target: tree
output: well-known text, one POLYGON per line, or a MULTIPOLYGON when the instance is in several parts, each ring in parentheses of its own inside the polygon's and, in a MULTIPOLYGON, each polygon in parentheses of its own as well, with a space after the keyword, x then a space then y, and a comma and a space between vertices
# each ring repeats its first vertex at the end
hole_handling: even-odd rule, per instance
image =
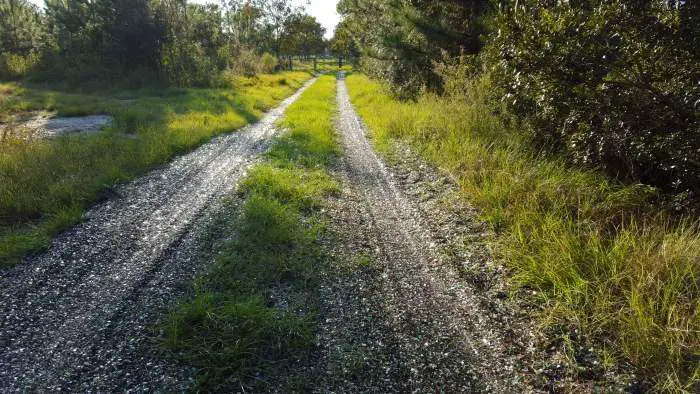
POLYGON ((80 62, 91 63, 93 68, 99 63, 107 68, 125 71, 144 66, 154 67, 158 62, 159 47, 163 39, 161 29, 156 25, 150 0, 47 0, 46 11, 51 32, 57 45, 60 56, 67 61, 73 58, 80 62))
POLYGON ((441 59, 444 53, 454 56, 464 53, 478 53, 483 45, 479 35, 484 32, 484 25, 480 22, 489 8, 489 0, 341 0, 337 7, 347 24, 347 28, 362 55, 365 70, 391 83, 399 94, 408 97, 415 96, 422 86, 437 91, 442 91, 442 80, 434 71, 433 64, 441 59))
POLYGON ((0 0, 0 53, 10 53, 25 56, 38 51, 43 45, 46 36, 41 15, 36 7, 25 0, 0 0))
POLYGON ((347 21, 341 21, 335 30, 334 37, 330 40, 329 47, 332 54, 340 59, 342 65, 342 58, 349 61, 359 58, 359 52, 348 26, 349 25, 347 21))
POLYGON ((307 58, 311 55, 321 53, 325 48, 325 39, 324 41, 325 30, 314 17, 306 14, 294 14, 285 22, 282 44, 282 52, 287 55, 299 55, 307 58))

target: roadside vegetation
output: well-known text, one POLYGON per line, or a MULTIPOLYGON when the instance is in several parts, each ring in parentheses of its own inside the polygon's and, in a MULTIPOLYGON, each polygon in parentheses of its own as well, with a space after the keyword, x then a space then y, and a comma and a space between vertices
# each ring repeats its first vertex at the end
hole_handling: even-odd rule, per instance
POLYGON ((31 88, 12 83, 0 85, 4 93, 0 107, 4 116, 31 110, 52 110, 63 116, 103 113, 113 116, 114 122, 103 132, 86 135, 66 135, 49 140, 25 139, 20 128, 15 134, 8 132, 0 143, 0 261, 2 265, 15 264, 27 251, 35 251, 47 246, 51 237, 80 220, 84 210, 97 200, 109 195, 115 186, 169 160, 175 155, 195 147, 222 133, 231 132, 257 119, 267 110, 298 89, 311 75, 306 72, 286 72, 282 74, 232 78, 230 89, 187 89, 181 88, 130 90, 108 93, 82 94, 31 88))
MULTIPOLYGON (((487 77, 474 81, 460 101, 426 94, 413 103, 395 100, 380 84, 360 75, 352 75, 347 80, 353 103, 372 132, 377 148, 389 154, 394 138, 408 141, 431 162, 447 171, 458 181, 464 197, 478 208, 497 234, 491 249, 512 271, 514 285, 536 290, 544 309, 540 314, 543 323, 555 328, 566 342, 577 328, 602 345, 596 351, 606 369, 615 360, 629 360, 654 381, 659 390, 692 390, 700 377, 697 352, 700 347, 698 309, 700 294, 700 224, 694 217, 678 217, 660 210, 652 202, 658 193, 646 185, 617 183, 598 172, 573 168, 561 159, 535 153, 517 131, 508 128, 493 114, 487 98, 491 85, 487 77)), ((573 346, 570 350, 573 361, 578 350, 573 346)))
POLYGON ((284 380, 287 389, 304 390, 304 379, 294 379, 294 373, 302 374, 315 336, 315 323, 318 301, 318 280, 327 259, 318 242, 325 225, 319 214, 324 197, 337 192, 337 185, 325 169, 337 153, 332 121, 335 111, 335 79, 331 76, 322 76, 287 111, 281 125, 287 132, 276 139, 264 162, 254 167, 242 184, 236 198, 241 204, 232 203, 226 208, 234 211, 233 218, 213 228, 214 236, 221 239, 211 254, 217 259, 210 271, 197 280, 191 294, 182 301, 162 324, 164 333, 163 344, 177 359, 196 368, 198 390, 213 391, 248 389, 255 391, 281 389, 275 378, 285 371, 288 375, 284 380))
POLYGON ((696 391, 700 382, 700 223, 697 218, 700 201, 700 142, 698 102, 698 2, 643 0, 548 2, 524 0, 415 1, 341 0, 338 7, 344 19, 335 37, 351 37, 344 47, 359 53, 359 68, 384 85, 355 74, 348 81, 353 101, 375 135, 378 148, 388 151, 394 138, 409 141, 424 156, 459 180, 464 197, 478 207, 496 233, 492 250, 511 269, 516 287, 535 290, 545 308, 540 317, 571 347, 572 360, 577 357, 577 331, 596 341, 603 371, 616 361, 632 363, 647 386, 660 391, 696 391))

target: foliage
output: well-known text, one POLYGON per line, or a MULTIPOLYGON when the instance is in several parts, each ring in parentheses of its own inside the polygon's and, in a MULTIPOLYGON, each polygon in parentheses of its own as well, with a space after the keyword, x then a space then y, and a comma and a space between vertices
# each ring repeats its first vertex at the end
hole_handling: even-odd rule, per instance
POLYGON ((149 0, 102 0, 98 1, 78 0, 73 1, 55 0, 47 0, 46 5, 46 15, 50 32, 56 45, 55 50, 44 65, 48 68, 58 66, 64 69, 72 69, 77 74, 84 74, 93 78, 107 77, 113 74, 120 75, 145 67, 155 67, 158 63, 159 43, 163 40, 162 31, 155 21, 149 0))
POLYGON ((282 56, 318 54, 326 47, 323 37, 324 31, 315 18, 303 13, 303 8, 295 6, 291 0, 230 0, 224 2, 226 14, 227 29, 231 31, 234 40, 241 45, 250 48, 256 48, 259 53, 266 52, 272 53, 280 60, 282 56))
POLYGON ((37 8, 32 4, 25 0, 0 0, 0 46, 3 54, 10 53, 16 55, 27 56, 35 52, 42 47, 42 40, 46 40, 46 33, 43 23, 42 17, 37 8))
POLYGON ((31 71, 32 71, 39 61, 39 54, 30 54, 25 56, 18 54, 8 52, 0 55, 0 80, 14 80, 19 79, 27 75, 31 71))
POLYGON ((22 78, 35 67, 38 61, 40 49, 46 45, 45 41, 47 37, 42 16, 35 6, 24 0, 0 0, 0 80, 10 80, 22 78))
MULTIPOLYGON (((245 200, 240 210, 240 217, 217 224, 213 230, 228 242, 214 246, 217 261, 210 273, 198 279, 192 295, 183 301, 164 322, 164 344, 174 355, 198 369, 198 391, 233 391, 242 389, 257 392, 276 390, 296 392, 309 390, 298 387, 279 387, 275 379, 277 374, 300 372, 299 364, 309 358, 314 336, 313 332, 318 304, 317 283, 326 258, 317 242, 323 227, 317 216, 323 197, 337 191, 337 186, 326 171, 326 167, 337 151, 333 136, 334 82, 332 77, 324 76, 287 110, 283 123, 290 133, 275 140, 266 163, 255 166, 243 182, 240 194, 245 200), (266 379, 254 379, 262 375, 266 379)), ((236 206, 226 207, 236 213, 236 206)))
POLYGON ((572 164, 602 169, 621 180, 648 184, 669 192, 678 210, 694 210, 700 197, 700 128, 698 106, 700 95, 699 42, 700 6, 697 1, 634 0, 545 2, 533 0, 504 0, 494 2, 494 8, 481 1, 343 0, 338 7, 345 17, 343 34, 349 34, 362 55, 361 65, 369 74, 389 82, 401 98, 414 98, 422 89, 451 94, 469 85, 469 80, 481 72, 493 72, 494 88, 493 97, 505 104, 495 103, 494 110, 522 125, 536 149, 556 154, 564 153, 572 164))
POLYGON ((340 58, 346 59, 346 61, 355 63, 360 59, 360 54, 351 31, 351 25, 348 20, 344 20, 339 23, 329 44, 329 48, 332 54, 340 58))
POLYGON ((423 87, 440 92, 442 89, 442 79, 434 72, 433 63, 441 59, 444 52, 455 56, 461 53, 477 53, 481 48, 480 34, 484 31, 480 18, 489 8, 489 0, 441 0, 435 1, 417 0, 341 0, 338 9, 344 17, 345 31, 351 33, 362 56, 363 70, 392 84, 396 93, 403 97, 415 97, 423 87))
POLYGON ((315 19, 303 13, 303 8, 293 6, 293 0, 229 0, 220 5, 190 3, 180 0, 48 0, 43 14, 24 0, 0 0, 0 49, 2 53, 0 64, 0 77, 6 79, 23 77, 28 73, 32 81, 60 83, 72 87, 119 83, 131 87, 157 84, 184 87, 201 86, 212 87, 219 83, 221 72, 240 71, 247 75, 271 71, 271 65, 279 68, 280 61, 274 62, 264 53, 272 53, 279 59, 295 55, 307 56, 324 51, 323 30, 315 19), (265 60, 265 64, 258 66, 253 62, 265 60))
MULTIPOLYGON (((491 246, 497 257, 513 271, 515 284, 536 290, 545 309, 539 316, 551 327, 560 327, 564 337, 578 328, 601 345, 596 351, 601 359, 608 355, 629 360, 662 391, 693 390, 700 382, 700 367, 697 362, 697 351, 700 347, 698 309, 700 294, 700 224, 696 217, 672 218, 648 202, 655 198, 655 192, 646 186, 619 184, 596 172, 572 168, 560 159, 532 154, 528 143, 494 116, 488 99, 492 86, 488 74, 473 80, 460 97, 442 98, 426 94, 414 102, 399 102, 384 92, 379 84, 359 75, 351 75, 347 80, 352 101, 369 127, 377 147, 390 153, 394 138, 407 141, 433 163, 449 172, 458 181, 462 195, 478 208, 497 234, 491 246)), ((571 348, 572 359, 576 359, 579 349, 571 348)))
POLYGON ((161 50, 160 70, 170 84, 178 86, 213 86, 218 73, 229 65, 234 49, 222 30, 223 19, 219 7, 215 5, 184 4, 179 2, 161 2, 156 8, 156 19, 164 32, 164 43, 161 50))
POLYGON ((697 2, 670 3, 656 0, 639 1, 635 0, 558 2, 521 1, 505 2, 493 21, 495 32, 490 37, 485 66, 495 72, 493 79, 509 112, 522 121, 535 145, 553 152, 565 152, 574 164, 599 167, 622 179, 639 181, 662 188, 689 201, 700 197, 700 118, 697 106, 700 95, 700 78, 697 28, 700 23, 700 7, 697 2))
POLYGON ((325 30, 312 16, 303 14, 292 15, 286 22, 282 42, 282 52, 289 54, 296 54, 304 57, 308 57, 313 54, 322 53, 325 48, 325 42, 324 38, 325 30))

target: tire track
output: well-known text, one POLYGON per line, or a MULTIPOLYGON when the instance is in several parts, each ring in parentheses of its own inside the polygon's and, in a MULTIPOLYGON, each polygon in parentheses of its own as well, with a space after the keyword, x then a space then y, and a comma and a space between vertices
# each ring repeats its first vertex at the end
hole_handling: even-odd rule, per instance
MULTIPOLYGON (((333 299, 329 301, 330 309, 325 311, 327 327, 320 332, 329 337, 362 338, 364 353, 374 364, 371 369, 341 381, 340 388, 331 391, 451 392, 528 392, 520 358, 505 334, 507 329, 494 312, 486 309, 485 295, 471 286, 460 274, 459 269, 440 252, 440 235, 431 231, 430 219, 424 216, 413 199, 404 194, 365 136, 363 127, 351 104, 345 82, 341 75, 337 94, 339 109, 338 129, 345 153, 340 172, 347 190, 340 213, 334 213, 341 232, 354 232, 357 243, 370 250, 375 260, 371 278, 366 278, 351 284, 358 289, 350 290, 342 284, 336 286, 336 291, 356 294, 348 301, 333 299), (359 320, 354 327, 340 328, 359 320), (358 330, 353 333, 338 333, 343 330, 358 330)), ((326 354, 344 346, 342 341, 327 346, 326 354)))
POLYGON ((218 200, 233 189, 252 163, 267 146, 266 142, 276 133, 275 122, 315 79, 311 80, 258 122, 237 132, 218 137, 194 151, 179 157, 166 166, 118 189, 119 197, 97 205, 87 213, 85 221, 56 238, 48 251, 6 271, 0 272, 0 390, 5 391, 47 391, 70 390, 111 391, 165 389, 182 390, 186 385, 187 370, 163 363, 148 353, 148 327, 162 310, 182 292, 182 287, 198 272, 197 253, 198 237, 211 216, 217 214, 218 200))

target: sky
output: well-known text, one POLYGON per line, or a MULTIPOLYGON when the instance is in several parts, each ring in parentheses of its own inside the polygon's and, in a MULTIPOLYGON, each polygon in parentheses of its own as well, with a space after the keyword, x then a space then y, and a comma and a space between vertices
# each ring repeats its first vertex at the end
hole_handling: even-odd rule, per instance
POLYGON ((336 25, 340 22, 340 17, 336 9, 339 0, 310 0, 310 4, 307 8, 307 12, 318 20, 326 29, 326 38, 330 38, 333 36, 336 25))
MULTIPOLYGON (((341 19, 336 10, 336 7, 339 0, 295 0, 298 4, 305 5, 308 13, 316 18, 326 30, 326 38, 332 38, 336 26, 341 19)), ((190 2, 197 3, 219 3, 219 0, 190 0, 190 2)), ((29 1, 42 7, 44 4, 44 0, 29 0, 29 1)))

